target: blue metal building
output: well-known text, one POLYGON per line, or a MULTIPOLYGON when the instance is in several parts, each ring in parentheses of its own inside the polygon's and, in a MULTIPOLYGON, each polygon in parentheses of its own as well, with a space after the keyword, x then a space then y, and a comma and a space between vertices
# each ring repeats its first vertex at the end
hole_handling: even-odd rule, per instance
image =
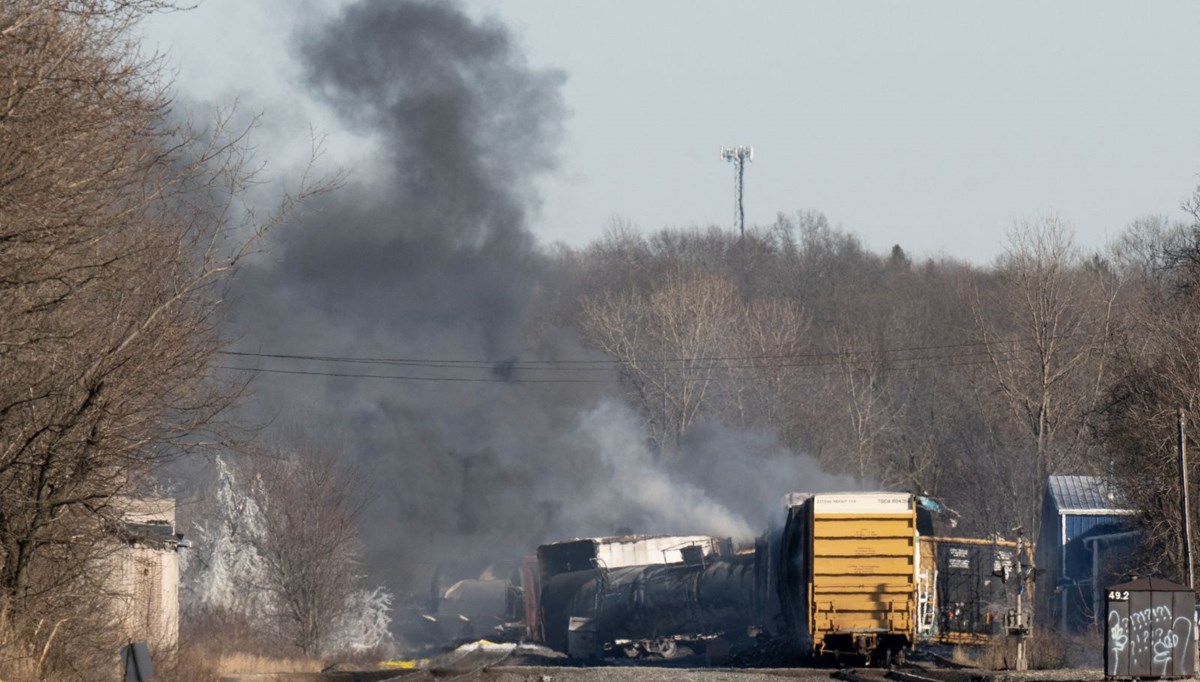
POLYGON ((1138 541, 1134 526, 1137 511, 1128 504, 1121 492, 1104 477, 1068 475, 1055 475, 1048 478, 1044 499, 1035 559, 1039 571, 1035 588, 1035 619, 1040 625, 1053 627, 1062 632, 1080 632, 1096 623, 1103 604, 1102 586, 1114 571, 1119 571, 1138 541))

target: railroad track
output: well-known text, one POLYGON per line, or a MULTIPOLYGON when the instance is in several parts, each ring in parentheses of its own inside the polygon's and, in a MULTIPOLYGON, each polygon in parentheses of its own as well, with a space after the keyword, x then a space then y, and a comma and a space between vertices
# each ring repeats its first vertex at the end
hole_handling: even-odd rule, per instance
POLYGON ((845 668, 832 673, 831 677, 846 682, 884 682, 887 678, 888 670, 876 668, 845 668))
POLYGON ((914 670, 909 668, 901 669, 857 668, 840 670, 832 674, 833 678, 847 682, 884 682, 888 680, 895 682, 945 682, 962 679, 963 672, 960 665, 959 670, 946 670, 944 674, 938 674, 943 671, 914 670))

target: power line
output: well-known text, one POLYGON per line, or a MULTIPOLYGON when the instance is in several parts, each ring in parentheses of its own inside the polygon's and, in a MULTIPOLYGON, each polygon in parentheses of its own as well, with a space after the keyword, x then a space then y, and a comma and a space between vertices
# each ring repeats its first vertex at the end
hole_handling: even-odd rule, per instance
MULTIPOLYGON (((546 384, 613 384, 618 382, 618 378, 606 379, 561 379, 474 377, 436 377, 338 372, 330 372, 216 365, 214 369, 260 373, 351 378, 364 378, 409 381, 458 383, 546 384)), ((990 360, 942 363, 920 364, 879 368, 878 371, 883 374, 931 369, 973 366, 989 364, 990 360)), ((760 372, 726 378, 741 381, 758 381, 764 378, 775 378, 802 376, 802 372, 772 372, 766 377, 760 372)), ((823 368, 827 371, 817 373, 818 376, 826 376, 834 374, 837 367, 832 365, 814 365, 813 368, 823 368)), ((759 367, 758 370, 773 370, 778 368, 772 367, 759 367)))
MULTIPOLYGON (((829 376, 844 370, 861 369, 860 365, 871 359, 847 361, 833 353, 821 353, 808 356, 826 358, 826 361, 740 365, 696 363, 672 367, 659 366, 674 378, 705 372, 714 374, 725 373, 728 380, 747 381, 808 375, 829 376), (806 372, 802 370, 826 370, 819 372, 806 372), (734 372, 743 369, 749 372, 734 372)), ((483 370, 509 372, 518 371, 562 371, 567 372, 600 371, 608 372, 631 364, 614 360, 581 362, 607 362, 609 367, 571 367, 567 366, 523 367, 518 363, 486 363, 482 361, 425 361, 376 358, 349 358, 333 356, 221 351, 228 355, 277 359, 382 364, 407 363, 402 366, 429 369, 483 370), (452 364, 446 367, 439 362, 472 362, 476 365, 452 364)), ((537 383, 577 384, 592 383, 615 383, 618 379, 557 378, 430 376, 361 373, 232 366, 215 366, 224 370, 264 373, 431 382, 532 384, 537 383)), ((874 369, 882 374, 922 370, 987 365, 997 360, 991 350, 984 348, 961 353, 894 358, 887 358, 891 363, 874 369)), ((946 344, 937 346, 913 347, 905 350, 933 349, 977 346, 981 343, 966 344, 946 344)), ((740 360, 798 356, 739 356, 740 360)), ((1013 353, 1020 349, 1000 351, 1001 355, 1013 353)))
MULTIPOLYGON (((842 364, 848 358, 866 358, 849 362, 863 362, 880 357, 905 353, 953 349, 977 349, 958 354, 911 357, 891 357, 893 361, 932 359, 1015 353, 1021 351, 1019 347, 1004 347, 1032 342, 1028 337, 988 342, 964 342, 949 344, 940 344, 802 353, 714 356, 653 357, 639 360, 639 365, 657 367, 669 364, 723 363, 744 361, 830 359, 829 365, 842 364)), ((494 369, 498 368, 532 370, 609 371, 615 366, 625 366, 633 363, 617 359, 540 360, 505 360, 430 358, 426 359, 298 354, 222 350, 217 352, 228 356, 360 364, 395 365, 428 368, 494 369)), ((1099 338, 1092 334, 1067 334, 1051 337, 1047 340, 1079 339, 1099 338)), ((783 363, 775 366, 819 366, 823 363, 783 363)))
POLYGON ((474 383, 612 383, 612 380, 584 379, 531 379, 491 377, 431 377, 400 375, 392 375, 295 370, 215 365, 215 369, 260 373, 359 378, 387 379, 411 381, 474 383))
POLYGON ((605 366, 585 366, 581 367, 556 365, 542 366, 517 361, 473 364, 445 363, 441 361, 406 361, 401 364, 385 359, 359 358, 340 358, 332 356, 308 356, 262 353, 229 353, 245 357, 391 366, 399 366, 409 368, 504 372, 520 371, 527 372, 610 372, 626 368, 673 372, 712 371, 718 370, 838 367, 848 365, 854 366, 882 360, 897 363, 980 358, 988 361, 995 356, 1012 357, 1019 349, 996 350, 978 349, 964 352, 898 357, 879 356, 850 358, 842 355, 828 355, 819 360, 797 356, 774 355, 702 358, 671 364, 651 361, 613 360, 601 361, 605 366), (799 358, 797 362, 783 362, 777 361, 789 357, 799 358))

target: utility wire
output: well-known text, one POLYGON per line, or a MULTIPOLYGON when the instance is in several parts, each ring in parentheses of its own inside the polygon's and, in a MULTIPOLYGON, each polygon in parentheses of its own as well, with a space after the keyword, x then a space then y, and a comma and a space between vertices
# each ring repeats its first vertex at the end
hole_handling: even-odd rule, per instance
POLYGON ((612 383, 612 380, 592 379, 530 379, 516 378, 508 379, 497 377, 433 377, 334 372, 325 372, 302 370, 292 370, 250 367, 243 367, 216 365, 215 369, 263 373, 360 378, 390 379, 397 380, 439 382, 485 383, 612 383))
MULTIPOLYGON (((703 372, 728 372, 727 379, 745 381, 811 375, 828 376, 844 369, 854 369, 861 361, 845 363, 839 360, 833 362, 757 364, 751 365, 719 365, 668 367, 661 368, 675 377, 703 372), (806 369, 825 369, 821 372, 793 371, 806 369), (753 370, 745 373, 733 373, 738 369, 753 370)), ((614 383, 619 379, 558 378, 417 376, 411 375, 376 374, 233 366, 214 366, 223 370, 280 374, 434 382, 473 383, 555 383, 559 384, 614 383)), ((996 359, 984 350, 966 353, 951 354, 892 359, 894 363, 875 369, 882 374, 945 368, 989 365, 996 359)), ((523 371, 612 371, 616 368, 583 368, 554 367, 550 368, 527 368, 523 371)), ((375 359, 335 359, 319 356, 285 356, 289 359, 319 359, 323 361, 336 361, 371 362, 375 359)), ((477 367, 454 366, 457 369, 481 369, 494 370, 494 364, 477 367)), ((247 356, 273 358, 282 354, 246 354, 247 356)), ((507 370, 516 368, 502 363, 497 363, 507 370)), ((437 365, 415 365, 427 368, 437 368, 437 365)))
MULTIPOLYGON (((659 367, 677 363, 693 368, 704 363, 716 368, 760 368, 759 364, 741 365, 714 365, 710 364, 745 361, 825 359, 827 362, 809 362, 773 363, 772 367, 813 367, 860 363, 883 357, 897 362, 910 360, 943 359, 1014 354, 1025 349, 1017 344, 1028 344, 1031 339, 1013 339, 993 342, 979 342, 807 353, 698 357, 647 358, 636 363, 645 367, 659 367), (958 348, 966 352, 908 357, 885 357, 892 354, 949 349, 958 348)), ((487 360, 360 357, 239 351, 217 351, 222 355, 242 357, 432 368, 493 370, 498 367, 513 370, 554 371, 610 371, 615 367, 630 365, 635 363, 618 359, 568 360, 487 360)), ((1094 338, 1098 335, 1072 334, 1055 336, 1049 339, 1094 338)), ((1078 345, 1075 349, 1081 349, 1087 343, 1078 345)))

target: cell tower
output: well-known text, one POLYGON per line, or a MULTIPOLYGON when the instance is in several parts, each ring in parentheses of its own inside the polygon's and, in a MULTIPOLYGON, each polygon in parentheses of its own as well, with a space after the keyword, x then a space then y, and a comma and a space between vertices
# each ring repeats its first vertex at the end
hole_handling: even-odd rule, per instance
POLYGON ((735 226, 744 237, 743 179, 745 163, 753 160, 753 146, 745 146, 727 147, 721 146, 720 151, 721 160, 732 161, 735 167, 735 226))

